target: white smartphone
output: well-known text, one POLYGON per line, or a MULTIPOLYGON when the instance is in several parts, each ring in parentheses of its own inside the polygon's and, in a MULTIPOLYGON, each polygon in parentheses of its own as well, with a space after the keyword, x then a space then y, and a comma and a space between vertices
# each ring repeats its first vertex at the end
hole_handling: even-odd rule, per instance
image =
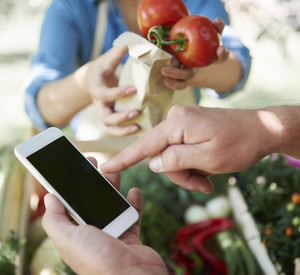
POLYGON ((45 188, 50 193, 54 194, 63 204, 69 213, 77 223, 94 225, 113 237, 117 238, 133 225, 139 218, 138 212, 100 172, 74 145, 58 128, 51 127, 15 147, 15 154, 22 163, 45 188))

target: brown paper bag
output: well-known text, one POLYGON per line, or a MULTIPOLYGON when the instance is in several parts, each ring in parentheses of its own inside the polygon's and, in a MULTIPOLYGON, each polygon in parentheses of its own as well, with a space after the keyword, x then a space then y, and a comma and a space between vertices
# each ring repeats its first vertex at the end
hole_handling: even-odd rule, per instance
POLYGON ((142 134, 148 131, 166 118, 168 112, 171 106, 176 103, 187 104, 196 104, 194 94, 191 88, 179 91, 175 91, 168 88, 163 84, 164 78, 161 73, 161 67, 169 65, 179 65, 175 57, 169 53, 159 48, 139 35, 131 32, 125 32, 118 37, 114 42, 114 46, 128 46, 129 52, 129 57, 121 73, 119 81, 119 86, 134 85, 137 89, 137 94, 129 97, 118 100, 115 105, 115 111, 123 111, 131 109, 139 109, 142 113, 134 122, 140 125, 142 129, 137 134, 142 134))
POLYGON ((129 52, 129 57, 122 70, 119 80, 119 86, 125 86, 132 85, 137 88, 137 94, 129 97, 118 100, 115 104, 115 111, 123 111, 131 109, 137 109, 141 111, 141 115, 133 121, 140 125, 141 129, 138 134, 143 134, 155 126, 165 118, 171 105, 173 94, 173 90, 165 87, 163 83, 164 77, 162 76, 160 71, 162 66, 173 64, 177 62, 173 56, 167 52, 157 47, 139 35, 131 32, 125 32, 114 41, 114 46, 128 46, 129 52))
POLYGON ((115 111, 123 111, 131 109, 137 109, 141 111, 141 115, 133 121, 141 126, 141 130, 137 134, 126 137, 113 137, 107 134, 106 127, 101 121, 98 113, 94 105, 88 106, 81 118, 76 137, 76 144, 82 151, 89 152, 95 151, 98 152, 105 152, 115 154, 127 146, 135 140, 137 136, 142 134, 148 131, 166 118, 168 112, 171 106, 178 103, 183 104, 196 104, 194 93, 191 87, 183 90, 174 91, 165 87, 163 81, 164 77, 161 74, 161 67, 167 65, 179 65, 174 56, 151 43, 139 35, 131 32, 125 32, 118 37, 114 42, 114 46, 128 46, 130 56, 120 71, 119 78, 119 86, 126 86, 131 85, 137 87, 137 94, 118 100, 115 104, 115 111))

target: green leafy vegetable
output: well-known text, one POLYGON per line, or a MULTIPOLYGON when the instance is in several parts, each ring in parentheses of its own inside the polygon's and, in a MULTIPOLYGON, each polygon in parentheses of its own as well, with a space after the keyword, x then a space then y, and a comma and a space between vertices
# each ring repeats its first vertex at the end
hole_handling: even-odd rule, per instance
POLYGON ((23 246, 24 246, 26 242, 25 239, 23 239, 19 240, 15 233, 16 232, 10 231, 9 235, 8 235, 6 240, 4 243, 0 243, 0 274, 11 275, 15 275, 16 264, 16 260, 18 253, 23 246))

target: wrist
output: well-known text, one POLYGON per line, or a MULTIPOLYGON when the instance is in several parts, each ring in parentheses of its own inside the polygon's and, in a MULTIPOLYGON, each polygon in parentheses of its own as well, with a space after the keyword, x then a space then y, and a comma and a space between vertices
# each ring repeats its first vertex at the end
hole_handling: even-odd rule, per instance
POLYGON ((201 88, 209 88, 214 90, 220 94, 226 93, 234 89, 241 79, 243 70, 239 61, 236 57, 232 51, 230 54, 227 60, 220 63, 216 62, 207 66, 194 69, 194 76, 191 82, 192 85, 201 88))
POLYGON ((92 100, 89 92, 89 88, 88 75, 90 69, 91 63, 89 62, 87 63, 76 70, 74 74, 74 78, 77 85, 79 89, 83 96, 89 100, 89 103, 92 103, 92 100))
POLYGON ((265 108, 258 111, 259 117, 266 131, 267 136, 264 142, 264 146, 267 154, 274 153, 279 153, 289 155, 293 157, 300 158, 300 134, 299 130, 300 124, 300 106, 285 106, 274 106, 265 108))

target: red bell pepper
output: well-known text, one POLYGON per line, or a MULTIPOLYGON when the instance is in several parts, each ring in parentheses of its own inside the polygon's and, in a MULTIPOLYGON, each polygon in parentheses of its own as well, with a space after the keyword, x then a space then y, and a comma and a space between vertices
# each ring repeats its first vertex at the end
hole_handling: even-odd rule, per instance
POLYGON ((232 221, 225 219, 224 219, 222 223, 213 226, 205 229, 196 234, 193 240, 193 245, 196 250, 199 254, 203 260, 210 264, 211 267, 216 270, 220 273, 225 275, 226 273, 227 275, 227 269, 225 263, 219 259, 212 253, 208 250, 206 249, 205 244, 210 238, 214 236, 218 233, 225 230, 232 228, 234 225, 232 221))
POLYGON ((207 220, 201 222, 190 224, 183 227, 178 231, 176 239, 176 242, 180 248, 180 250, 182 254, 187 256, 192 250, 193 252, 193 247, 191 243, 189 243, 189 239, 195 235, 197 233, 207 228, 210 228, 220 224, 222 224, 228 220, 224 218, 215 218, 207 220))
POLYGON ((203 260, 207 261, 211 267, 210 271, 211 275, 220 273, 223 274, 227 274, 226 264, 219 259, 206 249, 204 243, 216 234, 222 231, 230 228, 235 225, 229 220, 225 218, 214 218, 208 220, 188 225, 182 228, 178 231, 174 247, 174 260, 177 264, 186 268, 186 274, 188 274, 196 267, 196 263, 188 257, 191 253, 191 252, 196 250, 203 260), (195 237, 194 241, 190 240, 195 237))

